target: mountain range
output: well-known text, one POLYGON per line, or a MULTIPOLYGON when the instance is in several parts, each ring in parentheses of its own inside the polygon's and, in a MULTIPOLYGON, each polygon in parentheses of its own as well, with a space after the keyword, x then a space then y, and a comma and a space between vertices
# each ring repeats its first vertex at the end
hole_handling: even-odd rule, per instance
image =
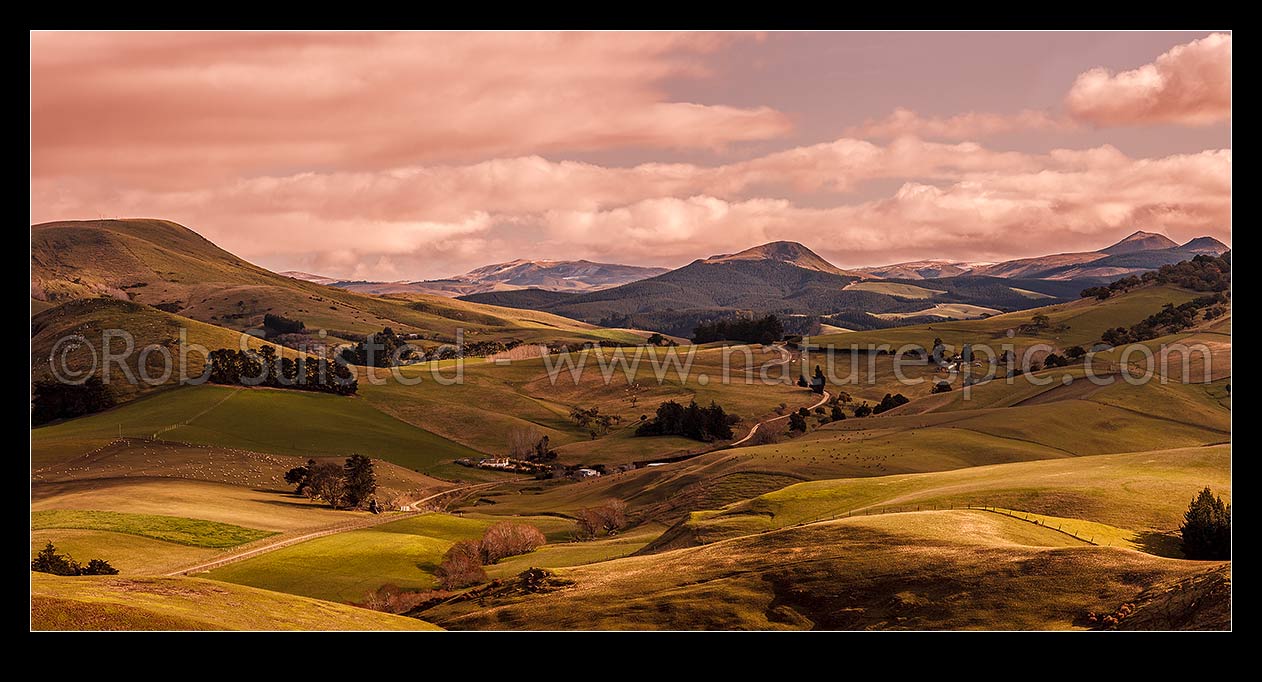
POLYGON ((583 260, 516 260, 484 266, 451 278, 432 280, 386 282, 356 280, 342 280, 296 271, 287 271, 279 274, 306 281, 329 285, 361 293, 380 295, 385 294, 416 293, 452 297, 489 292, 534 289, 549 291, 584 292, 596 291, 617 286, 668 272, 667 268, 600 263, 583 260))
POLYGON ((992 263, 970 263, 947 261, 917 261, 857 269, 867 275, 893 279, 934 279, 964 275, 1061 280, 1093 278, 1115 278, 1154 269, 1163 265, 1186 260, 1197 254, 1220 255, 1230 249, 1225 244, 1209 236, 1198 237, 1181 245, 1160 234, 1142 231, 1136 231, 1118 242, 1096 251, 1063 253, 992 263))
POLYGON ((971 263, 948 261, 920 261, 849 270, 838 268, 800 243, 780 241, 695 261, 676 270, 601 291, 580 294, 534 289, 486 292, 459 297, 463 300, 543 311, 604 326, 654 329, 685 336, 700 322, 740 312, 782 314, 794 332, 811 332, 817 320, 856 330, 889 326, 892 316, 904 324, 911 320, 932 320, 960 314, 975 316, 1002 310, 1023 309, 1075 298, 1084 287, 1192 258, 1199 253, 1221 254, 1229 249, 1219 241, 1204 236, 1181 246, 1161 235, 1139 231, 1112 245, 1095 252, 1058 254, 997 263, 971 263))

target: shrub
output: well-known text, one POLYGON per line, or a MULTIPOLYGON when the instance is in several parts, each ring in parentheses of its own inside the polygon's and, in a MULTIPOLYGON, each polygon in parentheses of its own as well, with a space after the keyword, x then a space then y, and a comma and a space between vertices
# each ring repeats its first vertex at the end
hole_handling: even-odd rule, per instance
POLYGON ((866 417, 873 413, 872 407, 865 401, 854 408, 854 413, 855 417, 866 417))
POLYGON ((546 537, 535 527, 530 525, 510 522, 502 522, 493 525, 486 530, 480 542, 481 561, 485 565, 495 564, 502 558, 529 553, 546 543, 546 537))
POLYGON ((445 554, 442 562, 435 573, 440 585, 446 589, 457 589, 485 582, 487 578, 486 574, 482 566, 480 541, 474 540, 463 540, 454 544, 445 554))
POLYGON ((887 393, 877 405, 872 408, 872 414, 879 414, 907 403, 910 400, 900 393, 892 395, 887 393))
POLYGON ((831 412, 831 418, 833 421, 842 420, 846 418, 845 414, 839 405, 833 404, 831 412))
POLYGON ((952 385, 947 381, 943 380, 938 382, 937 382, 931 390, 931 393, 935 394, 948 392, 952 390, 952 385))
POLYGON ((805 417, 799 413, 794 413, 790 415, 789 422, 789 430, 794 431, 805 432, 807 429, 807 423, 805 417))

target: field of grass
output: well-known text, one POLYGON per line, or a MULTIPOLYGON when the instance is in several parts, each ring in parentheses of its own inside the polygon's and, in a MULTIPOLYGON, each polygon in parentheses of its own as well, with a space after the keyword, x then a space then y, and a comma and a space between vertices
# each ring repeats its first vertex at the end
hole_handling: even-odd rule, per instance
MULTIPOLYGON (((385 584, 414 589, 428 589, 436 586, 433 573, 448 548, 457 540, 477 538, 498 519, 476 514, 463 517, 437 513, 423 515, 368 528, 315 539, 212 570, 205 577, 272 590, 343 602, 359 601, 367 593, 385 584)), ((564 540, 574 526, 573 522, 554 517, 529 517, 511 520, 537 526, 553 542, 564 540)))
POLYGON ((35 630, 433 630, 438 628, 422 621, 329 602, 193 578, 126 578, 118 576, 62 577, 31 573, 32 598, 31 628, 35 630))
POLYGON ((907 312, 874 314, 877 317, 889 320, 898 320, 916 317, 934 316, 943 318, 962 319, 976 318, 1001 313, 997 309, 974 305, 958 303, 945 304, 941 303, 923 310, 907 312))
POLYGON ((1218 564, 1164 559, 1125 549, 1089 546, 1057 531, 998 514, 964 510, 895 514, 854 518, 777 531, 647 556, 635 556, 557 571, 574 586, 541 595, 500 597, 486 603, 453 603, 426 611, 422 616, 449 629, 1064 629, 1086 626, 1086 611, 1106 611, 1134 598, 1149 584, 1186 577, 1217 568, 1218 564))
POLYGON ((460 457, 477 455, 475 451, 381 412, 365 399, 299 391, 202 385, 178 388, 98 414, 32 430, 33 462, 38 466, 55 463, 105 444, 119 435, 203 444, 300 457, 319 456, 344 456, 357 452, 420 471, 460 457))
POLYGON ((945 291, 927 288, 909 284, 880 281, 859 281, 848 285, 843 289, 850 290, 867 291, 912 299, 928 299, 938 294, 946 293, 945 291))
POLYGON ((223 551, 218 549, 176 544, 127 534, 104 531, 53 528, 44 530, 31 530, 31 549, 32 557, 49 542, 53 542, 59 554, 67 554, 81 563, 97 558, 106 560, 123 575, 162 575, 180 568, 205 562, 223 551))
POLYGON ((242 486, 172 478, 130 478, 126 479, 91 479, 37 483, 32 485, 32 514, 55 510, 87 510, 110 511, 125 514, 156 515, 194 518, 264 531, 281 532, 308 530, 345 522, 369 514, 364 512, 339 511, 301 497, 283 494, 276 490, 256 489, 242 486))
POLYGON ((32 530, 59 529, 74 529, 108 531, 139 536, 184 545, 212 548, 227 548, 261 539, 275 533, 250 528, 199 519, 149 514, 136 514, 89 510, 45 510, 32 513, 32 530))

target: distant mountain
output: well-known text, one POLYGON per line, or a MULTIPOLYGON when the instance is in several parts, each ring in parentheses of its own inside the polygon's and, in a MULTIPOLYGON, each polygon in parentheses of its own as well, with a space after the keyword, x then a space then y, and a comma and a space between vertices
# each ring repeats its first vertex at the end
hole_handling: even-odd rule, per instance
POLYGON ((1099 251, 1106 254, 1115 255, 1144 251, 1178 248, 1178 244, 1163 235, 1141 231, 1136 231, 1120 241, 1099 251))
POLYGON ((295 279, 318 284, 330 285, 340 281, 336 279, 299 271, 285 271, 278 274, 295 279))
POLYGON ((332 281, 327 284, 362 293, 383 294, 419 293, 452 297, 499 291, 510 291, 530 288, 550 291, 591 292, 618 286, 668 272, 668 268, 635 266, 576 260, 572 261, 520 259, 484 266, 455 277, 434 280, 385 282, 363 281, 332 281))
MULTIPOLYGON (((1014 288, 1038 292, 1040 284, 985 278, 962 277, 935 280, 930 303, 922 296, 912 298, 869 288, 850 288, 846 286, 871 275, 840 270, 801 244, 790 242, 773 242, 733 254, 701 259, 658 276, 596 292, 578 294, 550 293, 533 290, 490 292, 460 297, 464 300, 545 311, 605 326, 653 329, 687 337, 699 321, 732 316, 736 312, 759 314, 774 312, 804 328, 789 331, 809 331, 810 322, 826 315, 907 312, 922 310, 938 302, 966 303, 1013 309, 1034 306, 1036 300, 1014 288)), ((1051 298, 1064 297, 1066 293, 1059 285, 1044 293, 1051 298)))
POLYGON ((880 266, 871 266, 853 269, 853 271, 875 277, 891 279, 916 280, 923 279, 935 279, 959 276, 972 272, 975 268, 991 265, 993 263, 980 263, 960 261, 938 260, 921 260, 880 266))
POLYGON ((754 262, 778 262, 794 266, 798 268, 842 276, 863 277, 863 273, 849 272, 836 267, 800 243, 788 241, 775 241, 748 249, 734 254, 726 254, 713 256, 700 262, 707 264, 716 264, 754 262))
POLYGON ((1228 246, 1216 239, 1208 236, 1195 238, 1180 246, 1180 250, 1197 254, 1204 254, 1218 256, 1230 250, 1228 246))
POLYGON ((969 275, 990 277, 1064 280, 1120 277, 1158 268, 1162 265, 1186 260, 1197 254, 1219 255, 1230 248, 1212 237, 1198 237, 1181 246, 1161 234, 1136 231, 1118 242, 1097 251, 1063 253, 991 263, 975 263, 945 260, 924 260, 859 268, 853 271, 872 277, 905 280, 937 279, 969 275))

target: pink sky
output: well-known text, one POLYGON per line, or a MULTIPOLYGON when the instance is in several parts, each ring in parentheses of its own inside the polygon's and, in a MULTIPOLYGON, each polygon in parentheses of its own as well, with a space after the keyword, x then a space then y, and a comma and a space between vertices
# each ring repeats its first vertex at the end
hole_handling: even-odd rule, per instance
POLYGON ((1222 33, 314 33, 35 33, 31 35, 31 221, 152 216, 180 222, 242 257, 275 270, 299 269, 335 277, 390 280, 441 277, 513 258, 577 259, 669 266, 778 239, 798 240, 842 267, 931 258, 990 260, 1100 248, 1140 228, 1181 241, 1206 234, 1231 244, 1231 35, 1222 33))

